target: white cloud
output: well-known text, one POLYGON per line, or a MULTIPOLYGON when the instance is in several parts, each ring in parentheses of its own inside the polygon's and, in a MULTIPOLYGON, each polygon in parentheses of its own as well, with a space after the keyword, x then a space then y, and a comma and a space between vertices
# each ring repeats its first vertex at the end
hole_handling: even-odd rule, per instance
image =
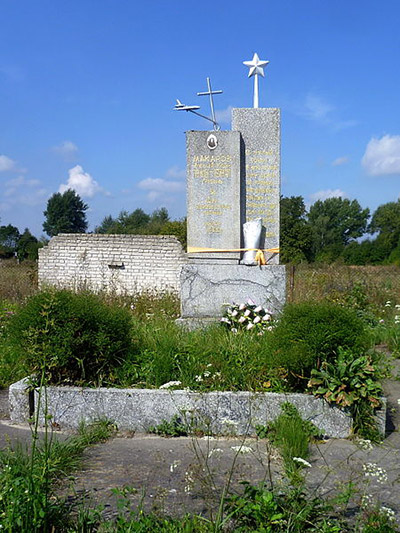
POLYGON ((16 169, 16 163, 10 158, 4 155, 0 155, 0 172, 11 171, 16 169))
MULTIPOLYGON (((26 179, 23 175, 18 177, 10 180, 5 183, 6 187, 4 194, 5 197, 11 197, 18 193, 19 187, 24 187, 24 191, 27 188, 32 188, 36 187, 40 185, 40 181, 35 179, 26 179)), ((31 190, 29 194, 32 194, 31 190)), ((36 194, 35 191, 33 194, 36 194)))
POLYGON ((379 139, 374 137, 370 140, 367 146, 361 162, 367 173, 373 176, 400 174, 400 135, 385 135, 379 139))
POLYGON ((182 179, 186 178, 186 171, 185 169, 181 169, 178 165, 174 165, 167 170, 165 176, 167 177, 165 178, 182 179))
POLYGON ((57 154, 64 158, 64 159, 69 160, 76 158, 78 153, 78 148, 76 144, 71 141, 67 140, 65 141, 64 141, 58 145, 53 147, 52 150, 57 154))
POLYGON ((340 166, 345 164, 349 162, 349 157, 347 156, 337 157, 334 161, 332 161, 331 165, 334 166, 340 166))
POLYGON ((338 131, 357 125, 357 121, 353 120, 344 120, 338 119, 335 115, 336 108, 320 96, 310 93, 308 93, 302 106, 298 113, 308 119, 330 127, 338 131))
POLYGON ((79 165, 77 165, 68 171, 69 177, 66 184, 61 184, 59 188, 59 192, 62 193, 69 189, 73 189, 80 196, 89 198, 93 197, 96 193, 100 193, 107 194, 104 190, 92 177, 89 173, 84 172, 82 167, 79 165))
POLYGON ((304 105, 304 115, 308 118, 314 120, 325 120, 329 114, 334 110, 334 107, 325 101, 320 97, 316 95, 309 93, 306 97, 304 105))
POLYGON ((148 191, 147 197, 150 201, 154 201, 165 197, 165 193, 171 194, 172 193, 179 193, 185 189, 185 183, 181 181, 172 181, 162 178, 146 178, 138 183, 138 188, 148 191))
POLYGON ((217 122, 226 124, 230 124, 231 122, 231 116, 233 107, 229 105, 226 109, 220 110, 216 110, 215 114, 217 122))
POLYGON ((339 189, 331 190, 333 189, 329 189, 325 190, 321 190, 317 192, 310 195, 310 198, 312 202, 313 203, 318 200, 324 201, 325 200, 329 198, 338 197, 346 198, 347 196, 345 192, 339 189))

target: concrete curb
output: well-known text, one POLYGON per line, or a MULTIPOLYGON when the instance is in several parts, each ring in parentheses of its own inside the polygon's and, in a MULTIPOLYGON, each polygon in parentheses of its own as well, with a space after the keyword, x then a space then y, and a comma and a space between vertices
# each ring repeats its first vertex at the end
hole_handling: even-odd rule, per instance
MULTIPOLYGON (((145 432, 152 426, 158 425, 164 420, 170 421, 175 414, 192 426, 221 435, 255 435, 255 426, 264 425, 280 415, 282 403, 289 402, 296 406, 303 418, 314 423, 326 437, 347 438, 352 432, 352 419, 348 412, 332 406, 324 400, 309 395, 294 393, 212 392, 204 393, 181 390, 90 388, 48 386, 47 391, 47 404, 52 423, 61 428, 77 428, 82 421, 89 423, 102 418, 110 420, 116 424, 120 430, 127 430, 145 432)), ((15 423, 27 423, 34 413, 39 403, 44 404, 44 398, 40 399, 38 390, 30 390, 28 379, 23 379, 10 386, 9 392, 10 414, 11 421, 15 423)), ((378 414, 377 418, 380 430, 384 433, 386 417, 385 405, 378 414)), ((40 424, 44 423, 43 406, 40 410, 40 424)))

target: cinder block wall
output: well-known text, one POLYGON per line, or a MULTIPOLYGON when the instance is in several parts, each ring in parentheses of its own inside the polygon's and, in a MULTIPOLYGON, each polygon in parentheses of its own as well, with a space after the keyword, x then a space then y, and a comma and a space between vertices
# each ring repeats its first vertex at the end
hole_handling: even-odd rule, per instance
POLYGON ((39 286, 49 285, 66 288, 79 289, 86 288, 93 291, 113 291, 124 294, 130 294, 147 289, 176 292, 180 290, 179 276, 182 265, 187 262, 186 254, 177 238, 173 236, 78 234, 61 234, 51 239, 47 246, 39 250, 39 286))

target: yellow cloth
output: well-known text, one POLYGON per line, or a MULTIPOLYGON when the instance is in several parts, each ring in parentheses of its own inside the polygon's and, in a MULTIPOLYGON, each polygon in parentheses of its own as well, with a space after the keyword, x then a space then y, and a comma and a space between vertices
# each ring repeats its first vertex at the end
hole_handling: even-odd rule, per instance
POLYGON ((187 250, 188 253, 222 253, 237 252, 256 251, 255 261, 261 266, 266 264, 266 260, 265 257, 264 252, 268 252, 274 254, 280 253, 280 249, 278 248, 261 249, 253 248, 228 249, 200 248, 202 247, 188 247, 187 250))

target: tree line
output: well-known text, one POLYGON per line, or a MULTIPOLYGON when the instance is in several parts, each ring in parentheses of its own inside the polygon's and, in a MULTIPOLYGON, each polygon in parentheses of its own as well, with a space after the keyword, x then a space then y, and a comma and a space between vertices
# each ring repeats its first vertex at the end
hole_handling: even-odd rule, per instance
MULTIPOLYGON (((340 260, 346 264, 360 265, 371 264, 400 264, 400 200, 380 205, 371 216, 368 208, 363 209, 357 201, 338 197, 316 201, 307 211, 303 196, 282 197, 280 203, 280 237, 281 263, 319 262, 330 263, 340 260)), ((157 209, 150 214, 138 208, 131 212, 122 210, 117 217, 106 216, 95 229, 95 233, 106 234, 128 234, 175 235, 186 247, 187 232, 186 219, 171 220, 166 208, 157 209)), ((87 231, 88 225, 86 214, 88 207, 74 190, 68 190, 63 193, 55 193, 48 201, 44 216, 43 230, 51 237, 61 233, 83 233, 87 231)), ((38 240, 27 228, 21 235, 17 227, 9 225, 0 227, 0 257, 9 257, 15 255, 21 260, 37 258, 38 249, 43 245, 45 239, 38 240)))
POLYGON ((307 212, 303 197, 299 196, 282 197, 280 206, 281 218, 280 226, 281 230, 281 263, 318 262, 331 263, 339 260, 347 264, 357 265, 376 264, 400 264, 400 200, 380 205, 371 216, 368 208, 363 209, 357 201, 337 197, 316 201, 307 212))

